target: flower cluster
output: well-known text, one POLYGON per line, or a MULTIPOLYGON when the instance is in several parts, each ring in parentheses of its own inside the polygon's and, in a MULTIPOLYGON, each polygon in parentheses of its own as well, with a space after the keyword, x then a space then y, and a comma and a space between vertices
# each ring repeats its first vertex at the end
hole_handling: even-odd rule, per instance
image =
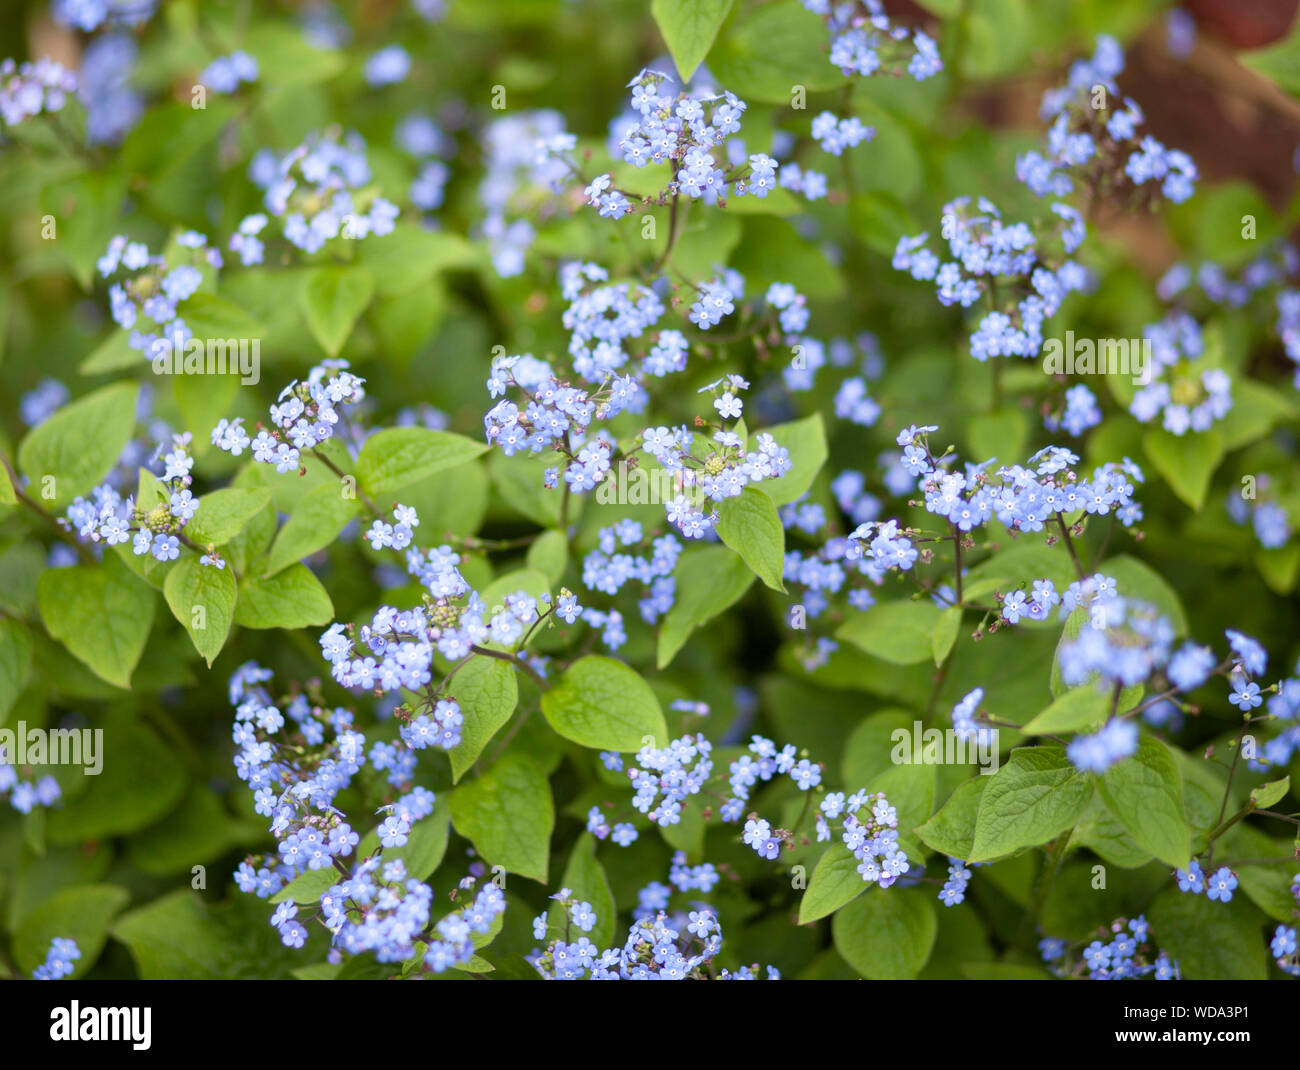
POLYGON ((525 254, 537 233, 527 216, 535 212, 545 217, 546 202, 562 191, 573 170, 562 154, 576 146, 576 137, 566 132, 563 116, 553 110, 542 109, 493 119, 482 135, 485 174, 479 189, 479 199, 486 212, 482 230, 495 269, 502 278, 522 274, 525 254))
MULTIPOLYGON (((1293 977, 1300 977, 1300 946, 1298 946, 1297 927, 1293 925, 1278 924, 1270 943, 1270 950, 1279 969, 1293 977)), ((1296 907, 1295 913, 1300 914, 1300 873, 1296 873, 1292 879, 1290 891, 1296 907)))
POLYGON ((858 860, 857 872, 865 883, 877 883, 882 889, 889 887, 912 868, 907 855, 899 842, 897 810, 888 801, 883 792, 872 794, 860 790, 846 797, 842 792, 829 792, 818 806, 817 837, 820 842, 832 839, 830 821, 842 818, 840 837, 844 845, 858 860))
POLYGON ((1085 224, 1076 209, 1060 202, 1051 205, 1056 233, 1039 235, 1026 222, 1004 223, 998 209, 986 198, 961 197, 944 206, 942 237, 947 240, 952 259, 944 262, 927 247, 929 232, 899 239, 892 261, 894 269, 908 271, 917 281, 934 281, 941 305, 969 308, 985 297, 991 306, 970 338, 970 354, 981 362, 1001 356, 1035 357, 1042 347, 1044 322, 1056 314, 1068 293, 1083 289, 1089 280, 1086 271, 1069 257, 1085 239, 1085 224), (1064 254, 1048 259, 1047 239, 1058 238, 1064 254))
MULTIPOLYGON (((700 538, 712 530, 716 515, 708 504, 740 496, 748 485, 782 477, 794 465, 787 450, 768 432, 758 432, 755 437, 756 450, 748 450, 735 430, 718 429, 709 440, 693 433, 685 426, 673 429, 662 426, 646 428, 641 435, 641 447, 670 474, 679 492, 666 505, 667 518, 686 538, 700 538)), ((742 404, 736 393, 749 385, 738 376, 732 375, 701 389, 722 392, 713 404, 724 419, 740 420, 742 404)))
POLYGON ((977 720, 978 708, 984 697, 984 688, 975 688, 964 696, 953 708, 951 715, 954 735, 961 742, 973 742, 981 747, 987 746, 996 736, 996 730, 980 725, 977 720))
POLYGON ((1045 938, 1039 942, 1039 949, 1043 959, 1058 977, 1079 977, 1085 975, 1092 980, 1132 980, 1150 977, 1156 980, 1180 979, 1178 964, 1155 946, 1150 926, 1143 915, 1130 920, 1121 917, 1111 924, 1107 939, 1095 939, 1079 951, 1058 938, 1045 938))
POLYGON ((600 949, 584 935, 572 942, 557 938, 542 951, 535 952, 529 960, 544 978, 550 980, 597 980, 704 979, 704 971, 722 946, 721 927, 715 914, 708 907, 691 912, 687 925, 678 926, 664 913, 633 921, 623 947, 600 949))
MULTIPOLYGON (((634 373, 625 370, 632 358, 626 347, 656 326, 665 309, 654 291, 638 284, 607 284, 607 273, 595 264, 569 263, 561 269, 562 292, 569 304, 562 319, 571 336, 572 376, 594 385, 592 390, 573 385, 569 376, 529 354, 494 358, 487 388, 494 399, 514 388, 522 393, 523 405, 504 396, 484 415, 485 438, 505 453, 557 451, 567 460, 562 478, 572 491, 593 490, 610 475, 616 444, 602 431, 589 438, 591 425, 627 411, 640 412, 648 402, 645 381, 685 369, 687 343, 679 330, 660 330, 634 373)), ((704 512, 704 500, 716 502, 740 495, 747 484, 781 476, 792 466, 788 451, 769 434, 757 433, 755 450, 747 450, 739 435, 719 425, 710 444, 687 428, 649 427, 640 434, 640 448, 659 463, 679 490, 667 504, 668 519, 688 538, 701 538, 712 526, 712 514, 704 512)), ((750 384, 739 376, 729 375, 699 390, 715 394, 714 407, 723 420, 740 420, 744 407, 738 394, 750 384)), ((801 330, 807 321, 803 299, 792 288, 777 285, 767 297, 787 330, 801 330)), ((719 282, 713 291, 707 285, 691 316, 702 323, 731 309, 730 292, 719 282)), ((546 470, 547 487, 559 484, 559 467, 546 470)))
POLYGON ((1102 423, 1102 413, 1094 393, 1085 384, 1076 384, 1067 389, 1064 394, 1064 406, 1062 411, 1049 413, 1044 418, 1044 425, 1049 431, 1056 432, 1062 430, 1073 437, 1080 437, 1089 429, 1102 423))
MULTIPOLYGON (((194 460, 190 450, 191 434, 186 432, 172 436, 168 453, 161 444, 150 463, 161 461, 164 470, 151 483, 152 500, 138 499, 132 494, 124 498, 108 481, 94 488, 89 499, 77 497, 59 522, 84 542, 113 546, 130 541, 133 554, 140 556, 150 555, 160 562, 175 560, 179 555, 182 532, 200 509, 200 501, 190 490, 194 460)), ((212 550, 201 558, 204 564, 223 568, 226 563, 212 550)))
MULTIPOLYGON (((726 157, 726 138, 739 133, 746 104, 729 91, 718 97, 699 99, 685 92, 671 95, 660 90, 672 79, 658 71, 643 70, 628 84, 635 121, 624 127, 618 145, 625 161, 639 168, 651 164, 669 164, 674 170, 659 198, 680 195, 714 205, 726 197, 741 168, 722 169, 711 152, 718 150, 726 157)), ((752 158, 751 179, 746 188, 737 187, 738 195, 748 189, 761 199, 775 187, 775 161, 761 153, 752 158)), ((602 215, 616 217, 632 210, 621 193, 597 191, 594 197, 589 186, 588 202, 598 206, 602 215)))
POLYGON ((1138 747, 1139 733, 1137 726, 1131 721, 1115 718, 1107 722, 1103 728, 1090 735, 1080 735, 1070 742, 1066 749, 1067 757, 1076 768, 1084 772, 1103 773, 1112 766, 1136 753, 1138 747))
MULTIPOLYGON (((1279 924, 1270 942, 1270 950, 1279 969, 1293 977, 1300 977, 1300 952, 1298 948, 1296 927, 1279 924)), ((1293 889, 1300 886, 1300 875, 1297 875, 1293 889)))
POLYGON ((845 74, 871 75, 877 73, 901 74, 906 58, 906 73, 919 82, 935 75, 944 69, 934 40, 920 29, 912 30, 893 24, 886 15, 881 0, 800 0, 805 8, 823 18, 830 34, 830 62, 845 74))
POLYGON ((117 145, 138 124, 144 114, 145 102, 143 97, 133 86, 132 81, 137 53, 136 40, 126 32, 113 32, 99 36, 86 47, 78 74, 78 98, 86 110, 86 138, 92 144, 117 145))
MULTIPOLYGON (((1157 292, 1161 299, 1186 311, 1195 290, 1213 305, 1234 309, 1244 308, 1263 295, 1267 296, 1275 317, 1275 330, 1289 359, 1300 366, 1300 290, 1296 287, 1300 274, 1300 251, 1289 241, 1278 238, 1234 275, 1211 261, 1202 262, 1194 271, 1188 263, 1177 263, 1158 282, 1157 292)), ((1300 387, 1300 367, 1295 373, 1295 383, 1300 387)))
MULTIPOLYGON (((337 867, 344 876, 320 895, 319 908, 310 916, 300 915, 300 904, 289 898, 280 902, 269 920, 287 947, 302 947, 309 936, 305 923, 316 919, 333 935, 330 962, 341 962, 341 956, 372 952, 380 963, 402 962, 438 973, 471 960, 478 938, 492 933, 505 906, 505 894, 493 883, 484 884, 469 904, 430 926, 433 891, 409 871, 401 857, 384 860, 383 851, 407 845, 415 823, 433 813, 435 796, 424 787, 412 787, 416 749, 425 745, 416 721, 403 725, 400 743, 374 742, 367 752, 365 736, 355 728, 351 710, 325 707, 307 694, 296 691, 275 705, 264 687, 272 673, 249 661, 238 669, 230 681, 230 698, 236 708, 234 738, 241 749, 235 760, 236 771, 255 793, 256 811, 268 818, 279 849, 275 858, 249 857, 234 875, 240 890, 267 899, 303 873, 337 867), (372 835, 379 841, 374 851, 348 865, 361 839, 334 803, 366 764, 384 774, 388 789, 402 793, 378 810, 386 816, 372 835)), ((474 888, 475 875, 460 881, 460 891, 474 888)))
MULTIPOLYGON (((1280 733, 1265 742, 1258 756, 1249 760, 1250 769, 1257 771, 1286 766, 1300 749, 1300 663, 1298 661, 1293 675, 1277 682, 1276 693, 1268 699, 1268 714, 1282 725, 1280 733)), ((1234 685, 1242 684, 1242 692, 1249 694, 1250 685, 1242 683, 1246 672, 1258 675, 1254 670, 1248 670, 1239 657, 1233 662, 1230 677, 1234 685)))
POLYGON ((52 807, 60 801, 62 794, 59 784, 53 776, 45 775, 34 781, 23 780, 13 765, 11 765, 5 748, 0 746, 0 797, 7 797, 10 806, 19 813, 28 814, 38 807, 52 807))
POLYGON ((111 315, 117 324, 129 332, 128 345, 154 359, 182 351, 194 335, 178 313, 178 306, 198 291, 204 282, 204 268, 221 268, 221 252, 208 246, 205 235, 190 231, 177 236, 175 250, 169 255, 152 255, 145 244, 120 235, 113 238, 97 264, 100 275, 106 279, 119 276, 109 287, 111 315))
POLYGON ((1108 687, 1132 687, 1142 683, 1169 661, 1175 635, 1172 623, 1152 605, 1119 596, 1113 580, 1099 574, 1082 583, 1077 604, 1086 606, 1089 616, 1075 637, 1062 642, 1058 658, 1062 679, 1067 685, 1076 686, 1095 679, 1108 687))
POLYGON ((1114 38, 1101 34, 1092 60, 1078 60, 1072 65, 1066 85, 1046 91, 1039 114, 1051 122, 1044 154, 1032 150, 1017 157, 1016 176, 1039 196, 1063 196, 1074 191, 1076 178, 1091 191, 1106 185, 1114 198, 1126 178, 1131 190, 1159 180, 1164 197, 1177 204, 1191 198, 1199 172, 1187 153, 1168 149, 1151 135, 1141 136, 1138 130, 1145 117, 1136 102, 1120 95, 1114 79, 1124 70, 1124 51, 1114 38))
POLYGON ((1130 404, 1130 413, 1144 424, 1161 415, 1164 429, 1180 437, 1189 430, 1200 432, 1208 430, 1215 421, 1223 419, 1232 407, 1231 378, 1222 369, 1202 366, 1204 347, 1199 325, 1187 313, 1171 312, 1163 321, 1145 326, 1143 333, 1151 342, 1156 378, 1137 390, 1130 404))
POLYGON ((874 128, 866 126, 856 117, 839 118, 833 112, 823 111, 813 119, 811 126, 811 135, 823 150, 831 155, 840 156, 845 150, 871 140, 875 133, 874 128))
MULTIPOLYGON (((436 938, 430 938, 422 959, 423 965, 435 973, 442 973, 449 968, 466 965, 473 958, 477 937, 481 939, 490 935, 500 924, 500 919, 506 908, 505 895, 495 883, 487 882, 479 889, 470 903, 459 911, 448 914, 433 927, 436 938)), ((460 883, 461 890, 472 888, 472 881, 467 878, 460 883)))
POLYGON ((285 386, 270 409, 271 430, 261 428, 251 440, 243 428, 242 418, 222 419, 215 425, 211 435, 212 444, 234 456, 239 456, 249 448, 255 461, 274 465, 279 473, 298 471, 303 453, 314 449, 333 437, 339 429, 341 415, 339 407, 358 403, 365 398, 364 380, 347 371, 348 362, 344 360, 327 360, 311 369, 305 381, 295 380, 285 386))
POLYGON ((966 868, 966 862, 949 857, 948 876, 944 883, 938 896, 939 900, 947 907, 953 907, 963 903, 971 874, 970 869, 966 868))
POLYGON ((408 191, 409 200, 420 210, 431 212, 442 206, 445 186, 451 176, 450 168, 440 159, 434 158, 454 149, 454 143, 431 117, 421 113, 410 113, 398 125, 394 136, 400 148, 419 162, 420 168, 408 191))
POLYGON ((390 45, 374 53, 367 59, 364 69, 364 75, 367 82, 372 88, 381 88, 403 82, 408 76, 411 66, 411 56, 401 45, 390 45))
MULTIPOLYGON (((393 232, 399 209, 370 188, 371 172, 362 138, 352 132, 345 136, 335 129, 313 135, 281 157, 265 148, 254 157, 249 169, 249 178, 264 191, 264 207, 272 217, 282 220, 283 238, 305 253, 315 253, 333 238, 362 239, 371 234, 381 236, 393 232)), ((263 250, 261 240, 254 240, 269 220, 261 213, 245 217, 230 245, 245 264, 261 263, 263 250)))
MULTIPOLYGON (((624 946, 602 949, 583 934, 591 932, 600 920, 589 902, 575 900, 572 890, 564 888, 550 897, 562 909, 561 920, 553 919, 549 910, 533 919, 534 938, 547 941, 545 948, 535 948, 527 960, 547 980, 705 980, 715 976, 712 961, 722 947, 722 930, 716 911, 705 902, 692 902, 690 911, 669 909, 674 888, 681 892, 698 891, 708 895, 720 877, 711 863, 687 867, 683 851, 674 855, 668 886, 654 880, 641 890, 624 946)), ((755 964, 730 972, 724 969, 716 974, 716 980, 755 979, 760 968, 755 964)), ((767 966, 768 979, 780 978, 777 969, 767 966)))
POLYGON ((33 970, 32 980, 56 980, 71 975, 75 969, 75 962, 82 957, 81 951, 74 939, 56 937, 52 941, 44 962, 33 970))
MULTIPOLYGON (((929 446, 929 434, 937 427, 910 427, 899 434, 897 441, 904 448, 900 464, 909 475, 918 479, 927 512, 940 516, 964 533, 985 525, 994 517, 1012 532, 1040 532, 1053 523, 1066 532, 1065 518, 1082 511, 1099 517, 1113 514, 1127 528, 1142 519, 1141 508, 1134 499, 1134 483, 1144 480, 1140 468, 1126 457, 1121 463, 1109 462, 1095 468, 1090 479, 1082 478, 1077 468, 1079 457, 1064 447, 1048 446, 1029 457, 1028 466, 1008 465, 989 473, 993 458, 979 465, 967 465, 964 473, 945 470, 949 457, 935 458, 929 446)), ((894 557, 883 556, 882 567, 907 569, 916 558, 909 542, 906 546, 888 546, 894 557)), ((876 529, 867 524, 868 532, 849 536, 860 540, 876 529)))
MULTIPOLYGON (((368 625, 362 627, 355 641, 347 636, 343 624, 335 623, 319 638, 323 656, 332 666, 332 677, 343 687, 392 692, 422 688, 431 681, 434 651, 455 662, 469 655, 478 643, 514 645, 549 612, 550 595, 542 595, 543 612, 539 613, 539 600, 521 590, 505 596, 503 606, 489 607, 477 592, 469 588, 456 567, 459 557, 446 545, 426 553, 414 548, 408 552, 408 570, 426 584, 432 593, 425 607, 402 611, 390 606, 381 606, 368 625)), ((459 742, 463 718, 454 699, 430 701, 428 711, 403 728, 403 736, 415 749, 435 744, 449 749, 459 742)))
MULTIPOLYGON (((618 546, 630 549, 641 545, 644 541, 640 524, 628 518, 611 527, 599 530, 599 547, 585 556, 583 563, 583 584, 590 590, 614 596, 629 580, 636 580, 649 589, 639 602, 641 618, 652 625, 671 608, 675 599, 676 583, 673 573, 682 549, 680 541, 669 533, 653 539, 650 554, 642 555, 619 551, 618 546)), ((579 608, 575 599, 568 602, 562 593, 557 613, 569 623, 580 613, 596 626, 604 622, 593 619, 600 611, 579 608)))
POLYGON ((256 59, 242 50, 238 50, 228 55, 213 60, 199 75, 199 83, 216 92, 222 94, 231 94, 237 91, 240 85, 255 83, 259 77, 259 68, 256 59))
POLYGON ((350 855, 360 838, 332 803, 338 793, 347 788, 366 761, 365 737, 353 728, 353 714, 345 708, 325 708, 300 691, 277 705, 263 686, 272 673, 251 662, 242 665, 230 679, 230 698, 235 709, 234 742, 241 748, 234 760, 236 772, 254 793, 257 812, 271 819, 270 830, 277 840, 277 857, 245 860, 235 875, 240 889, 266 899, 303 872, 325 868, 350 855))
POLYGON ((1186 870, 1177 870, 1175 875, 1180 892, 1194 894, 1205 894, 1210 901, 1230 902, 1238 885, 1238 878, 1235 872, 1223 865, 1207 878, 1198 862, 1193 858, 1186 870))
POLYGON ((138 28, 151 18, 157 7, 157 0, 54 0, 51 13, 54 19, 61 24, 89 33, 105 26, 114 27, 138 28))
POLYGON ((62 110, 71 94, 75 94, 77 87, 76 75, 51 59, 45 58, 19 64, 7 57, 0 64, 0 118, 6 126, 13 127, 42 113, 53 114, 62 110))
POLYGON ((643 746, 636 754, 637 765, 625 770, 634 790, 632 805, 652 822, 663 827, 680 823, 684 803, 692 796, 700 793, 713 772, 712 745, 702 734, 684 736, 672 741, 665 747, 643 746))

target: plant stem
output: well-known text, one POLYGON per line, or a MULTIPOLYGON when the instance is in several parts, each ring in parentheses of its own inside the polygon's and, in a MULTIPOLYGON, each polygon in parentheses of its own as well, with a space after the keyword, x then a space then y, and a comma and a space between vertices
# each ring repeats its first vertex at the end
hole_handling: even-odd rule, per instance
POLYGON ((46 523, 51 526, 60 539, 74 548, 83 562, 89 564, 95 564, 96 560, 86 547, 59 524, 57 520, 21 489, 17 474, 6 457, 0 453, 0 463, 7 473, 17 500, 27 508, 32 511, 46 523))
POLYGON ((539 673, 525 661, 513 654, 495 650, 475 644, 470 647, 471 651, 475 653, 511 663, 514 667, 523 671, 534 681, 541 690, 546 690, 546 683, 539 673))

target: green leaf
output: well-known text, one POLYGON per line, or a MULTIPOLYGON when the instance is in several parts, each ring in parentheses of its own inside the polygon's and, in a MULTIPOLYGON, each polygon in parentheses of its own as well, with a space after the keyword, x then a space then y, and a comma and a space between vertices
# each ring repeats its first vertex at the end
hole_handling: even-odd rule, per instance
POLYGON ((0 616, 0 724, 4 724, 7 714, 26 684, 32 664, 32 646, 30 629, 21 621, 0 616))
POLYGON ((448 231, 433 231, 417 225, 399 223, 391 234, 383 236, 369 236, 360 246, 360 261, 369 268, 376 282, 376 292, 382 297, 394 297, 406 294, 427 283, 437 271, 450 268, 469 268, 480 259, 480 250, 455 233, 448 231))
POLYGON ((300 296, 300 305, 311 333, 331 358, 337 356, 374 294, 375 283, 370 270, 361 265, 348 266, 326 266, 314 268, 304 274, 300 296))
POLYGON ((356 475, 362 487, 372 495, 387 493, 422 479, 436 472, 469 462, 487 451, 487 445, 453 433, 419 428, 395 428, 378 432, 367 439, 357 460, 356 475))
MULTIPOLYGON (((843 782, 851 789, 864 789, 868 783, 894 764, 894 750, 900 731, 911 738, 918 718, 914 712, 898 709, 875 710, 859 721, 843 745, 841 768, 843 782)), ((803 702, 793 703, 787 698, 783 704, 802 707, 803 702)), ((814 701, 812 692, 805 701, 814 701)), ((777 704, 774 699, 769 705, 777 704)))
POLYGON ((1022 727, 1022 731, 1028 735, 1054 735, 1067 732, 1094 730, 1107 718, 1112 697, 1091 683, 1068 689, 1022 727))
POLYGON ((970 862, 990 861, 1021 848, 1044 844, 1074 825, 1092 797, 1093 786, 1089 778, 1075 770, 1060 747, 1029 747, 1013 750, 1008 760, 990 779, 980 801, 970 862))
POLYGON ((243 47, 258 60, 261 79, 269 86, 296 86, 312 84, 326 80, 341 71, 347 65, 343 54, 336 50, 317 47, 308 36, 290 24, 264 20, 255 20, 250 27, 243 47))
POLYGON ((1280 595, 1288 595, 1293 591, 1300 576, 1300 544, 1293 543, 1284 547, 1268 549, 1260 549, 1254 556, 1255 565, 1264 581, 1273 592, 1280 595))
POLYGON ((721 614, 741 597, 756 577, 740 557, 725 547, 714 546, 684 552, 675 571, 677 598, 660 628, 657 651, 657 667, 663 669, 673 660, 695 628, 721 614))
POLYGON ((330 482, 319 485, 302 496, 277 534, 271 547, 264 575, 270 576, 331 544, 347 524, 357 516, 360 504, 356 497, 344 497, 344 486, 330 482))
POLYGON ((984 792, 993 778, 986 775, 977 775, 959 784, 942 808, 925 823, 916 829, 917 836, 929 847, 945 855, 962 860, 968 860, 973 852, 977 819, 984 792))
POLYGON ((196 648, 209 667, 224 646, 234 615, 237 593, 236 581, 230 569, 201 564, 197 554, 186 552, 169 573, 164 584, 164 596, 174 615, 184 626, 196 648))
POLYGON ((449 753, 454 783, 458 781, 475 762, 496 732, 508 722, 518 701, 518 686, 514 668, 499 659, 476 654, 454 673, 447 692, 459 705, 464 719, 461 742, 449 753))
POLYGON ((800 904, 798 924, 803 925, 816 921, 838 910, 855 899, 869 887, 857 870, 858 860, 843 844, 834 844, 823 853, 816 866, 800 904))
POLYGON ((539 572, 546 576, 552 586, 559 584, 568 562, 568 544, 564 533, 557 531, 547 531, 540 534, 529 547, 525 558, 528 568, 539 572))
POLYGON ((150 588, 135 579, 115 555, 106 555, 101 564, 48 570, 39 575, 37 597, 42 619, 50 635, 64 643, 70 652, 103 679, 120 687, 129 687, 131 675, 143 651, 153 619, 154 597, 150 588))
POLYGON ((301 952, 283 947, 276 931, 266 924, 265 902, 250 896, 238 896, 225 904, 208 906, 200 896, 186 888, 161 897, 119 918, 110 934, 129 949, 141 979, 190 980, 290 979, 289 968, 300 965, 301 952))
POLYGON ((980 412, 971 417, 967 433, 973 456, 998 460, 1003 464, 1018 464, 1023 456, 1030 429, 1028 417, 1022 409, 1011 407, 1005 407, 994 412, 980 412))
MULTIPOLYGON (((595 854, 596 841, 592 833, 584 832, 575 843, 559 885, 572 890, 574 902, 590 902, 597 919, 595 926, 585 935, 598 947, 608 947, 614 938, 617 915, 615 900, 607 877, 595 854)), ((565 927, 563 921, 564 909, 552 904, 549 912, 550 928, 557 938, 562 938, 565 927)), ((577 928, 570 928, 570 936, 576 940, 577 928)))
POLYGON ((31 431, 23 440, 18 451, 19 468, 31 479, 31 496, 39 500, 49 512, 61 512, 101 481, 116 463, 134 431, 138 386, 133 383, 118 383, 100 389, 63 407, 31 431))
POLYGON ((935 940, 937 924, 932 894, 919 888, 903 889, 893 888, 860 897, 837 912, 832 922, 832 934, 836 950, 861 976, 874 980, 912 979, 919 973, 928 959, 935 940))
POLYGON ((961 608, 954 606, 942 611, 931 637, 931 652, 936 666, 941 666, 951 651, 959 635, 963 613, 961 608))
POLYGON ((1296 407, 1287 396, 1274 388, 1238 375, 1232 383, 1232 407, 1218 428, 1223 436, 1225 450, 1230 451, 1244 447, 1264 436, 1278 423, 1296 418, 1296 407))
POLYGON ((1258 911, 1238 897, 1227 903, 1209 901, 1207 896, 1182 893, 1176 888, 1169 888, 1156 898, 1149 913, 1152 931, 1159 947, 1178 963, 1181 977, 1188 980, 1264 980, 1268 974, 1266 943, 1262 936, 1258 911))
POLYGON ((1097 781, 1098 789, 1108 809, 1124 826, 1137 844, 1168 865, 1184 870, 1190 861, 1190 831, 1184 809, 1182 777, 1175 759, 1164 743, 1144 735, 1135 754, 1111 767, 1097 781))
POLYGON ((649 685, 637 672, 620 661, 600 655, 589 655, 574 662, 542 696, 541 705, 544 716, 557 733, 586 747, 607 751, 630 752, 640 749, 648 736, 660 747, 667 744, 667 727, 658 701, 649 685))
POLYGON ((1291 890, 1295 870, 1293 841, 1271 838, 1248 823, 1239 822, 1224 837, 1224 848, 1233 859, 1260 860, 1258 865, 1243 860, 1232 863, 1241 888, 1254 904, 1276 921, 1294 924, 1296 902, 1291 890))
POLYGON ((1152 862, 1153 856, 1137 844, 1123 824, 1108 810, 1100 796, 1095 796, 1073 830, 1069 844, 1070 848, 1085 847, 1096 853, 1106 862, 1122 868, 1137 868, 1152 862))
POLYGON ((239 821, 228 814, 221 798, 203 783, 193 782, 180 804, 160 821, 132 837, 127 845, 130 864, 149 875, 166 877, 182 875, 189 879, 194 865, 215 862, 228 850, 236 845, 261 843, 265 837, 265 822, 239 821))
POLYGON ((1147 456, 1178 497, 1197 512, 1202 508, 1213 475, 1224 455, 1223 439, 1219 431, 1212 428, 1207 431, 1176 436, 1162 429, 1150 429, 1143 438, 1143 445, 1147 456))
POLYGON ((456 787, 451 797, 451 818, 457 832, 469 839, 489 864, 502 866, 508 871, 545 883, 547 876, 550 838, 555 819, 550 787, 542 770, 529 758, 520 754, 506 754, 479 778, 456 787))
POLYGON ((188 778, 174 751, 163 742, 155 732, 126 715, 116 715, 96 725, 102 728, 102 743, 94 757, 102 772, 91 776, 94 765, 87 766, 86 789, 49 814, 46 829, 52 843, 71 843, 139 832, 172 811, 185 793, 188 778))
POLYGON ((915 664, 932 658, 932 635, 939 625, 943 610, 927 599, 922 601, 897 601, 880 603, 862 613, 851 616, 835 633, 836 638, 847 641, 869 654, 898 665, 915 664))
POLYGON ((74 939, 82 953, 80 959, 75 961, 72 977, 82 976, 95 964, 106 940, 109 927, 113 920, 130 899, 130 893, 124 888, 113 885, 95 884, 72 887, 57 893, 34 908, 22 921, 13 936, 13 954, 17 966, 27 975, 44 962, 52 940, 58 938, 74 939))
MULTIPOLYGON (((236 372, 243 374, 240 364, 240 343, 262 338, 266 329, 238 304, 228 299, 209 293, 199 292, 186 299, 178 310, 195 338, 222 344, 211 348, 205 343, 204 356, 211 351, 217 371, 224 367, 224 374, 233 378, 236 372)), ((246 385, 253 385, 257 380, 251 377, 257 373, 256 367, 248 369, 249 381, 246 385)), ((173 359, 179 362, 183 361, 182 353, 178 350, 173 359)), ((249 355, 246 345, 244 354, 249 355)))
POLYGON ((1294 30, 1285 37, 1265 47, 1238 54, 1236 58, 1245 66, 1273 81, 1281 88, 1294 96, 1300 96, 1300 31, 1294 30))
POLYGON ((267 488, 227 488, 202 496, 199 500, 199 507, 185 533, 198 546, 221 546, 236 536, 250 519, 261 511, 271 501, 271 491, 267 488))
POLYGON ((333 606, 328 593, 308 568, 301 564, 295 564, 270 577, 245 578, 240 582, 233 623, 249 629, 296 628, 329 624, 334 615, 333 606))
POLYGON ((317 904, 324 893, 334 884, 338 882, 339 876, 338 870, 332 866, 326 869, 305 871, 268 900, 274 904, 287 901, 303 904, 317 904))
POLYGON ((129 343, 131 332, 117 328, 79 364, 77 369, 80 374, 86 376, 97 375, 120 371, 125 368, 133 368, 138 369, 146 363, 146 356, 138 350, 131 347, 129 343))
POLYGON ((652 0, 651 11, 668 47, 683 83, 688 82, 707 54, 732 5, 732 0, 652 0))
POLYGON ((96 276, 95 266, 113 235, 120 233, 126 190, 126 177, 121 167, 87 167, 82 166, 79 173, 52 183, 41 190, 40 202, 42 214, 54 215, 58 228, 57 239, 52 242, 54 254, 65 261, 83 290, 89 292, 96 276))
POLYGON ((1289 775, 1281 779, 1263 784, 1253 789, 1250 794, 1250 800, 1256 809, 1268 809, 1283 799, 1290 790, 1290 779, 1289 775))
POLYGON ((767 586, 784 594, 785 589, 782 579, 784 563, 784 529, 773 501, 758 487, 751 485, 745 487, 740 496, 724 500, 719 506, 716 528, 723 543, 735 550, 767 586))
POLYGON ((755 9, 746 10, 743 18, 737 18, 711 52, 710 69, 718 83, 750 102, 790 104, 795 85, 802 86, 809 92, 830 89, 843 84, 844 76, 827 61, 827 34, 822 19, 805 10, 796 0, 781 0, 755 9))

